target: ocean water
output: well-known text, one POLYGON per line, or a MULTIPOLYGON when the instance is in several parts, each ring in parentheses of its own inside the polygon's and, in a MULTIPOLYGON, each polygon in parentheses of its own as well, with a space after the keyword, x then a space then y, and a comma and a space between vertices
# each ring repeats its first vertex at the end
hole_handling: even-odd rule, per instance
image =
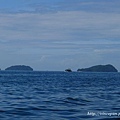
POLYGON ((120 117, 120 73, 105 73, 73 72, 21 72, 13 71, 15 72, 5 71, 0 71, 0 120, 118 120, 120 117))

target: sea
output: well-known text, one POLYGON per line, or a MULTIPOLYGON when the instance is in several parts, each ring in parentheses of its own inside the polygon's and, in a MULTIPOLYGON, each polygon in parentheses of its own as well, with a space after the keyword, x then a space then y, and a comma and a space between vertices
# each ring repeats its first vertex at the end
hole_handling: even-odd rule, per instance
POLYGON ((50 71, 33 71, 29 72, 23 71, 0 71, 0 120, 119 120, 120 118, 120 73, 104 72, 105 73, 99 72, 100 73, 90 72, 72 72, 50 71))

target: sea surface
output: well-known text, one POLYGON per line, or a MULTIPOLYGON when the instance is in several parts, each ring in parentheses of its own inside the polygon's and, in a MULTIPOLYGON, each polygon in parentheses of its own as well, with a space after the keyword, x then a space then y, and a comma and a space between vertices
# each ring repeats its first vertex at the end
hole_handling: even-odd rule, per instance
POLYGON ((80 72, 41 72, 36 71, 32 72, 4 71, 0 71, 0 120, 118 120, 120 117, 120 73, 100 73, 80 72))

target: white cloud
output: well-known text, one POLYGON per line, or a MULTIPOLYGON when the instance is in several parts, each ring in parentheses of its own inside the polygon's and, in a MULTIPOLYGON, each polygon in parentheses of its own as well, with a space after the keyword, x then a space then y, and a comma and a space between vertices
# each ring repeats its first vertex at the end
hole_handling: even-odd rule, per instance
POLYGON ((112 53, 110 54, 118 52, 119 54, 120 50, 120 49, 114 49, 116 48, 112 49, 97 49, 93 51, 96 52, 98 54, 103 54, 110 53, 108 54, 112 53))
POLYGON ((61 12, 42 14, 27 13, 9 14, 0 14, 0 50, 0 54, 3 58, 0 59, 2 61, 1 64, 7 64, 27 63, 31 64, 37 68, 39 68, 39 64, 43 67, 40 69, 52 67, 49 69, 61 69, 70 65, 72 67, 77 69, 78 65, 83 67, 88 65, 100 63, 100 64, 110 62, 108 61, 115 63, 115 59, 118 55, 120 42, 119 43, 120 33, 120 24, 119 26, 120 15, 116 13, 93 13, 89 12, 71 11, 59 11, 61 12), (114 55, 114 58, 110 57, 114 55))
MULTIPOLYGON (((120 16, 119 14, 107 13, 92 13, 76 11, 68 11, 70 12, 61 11, 61 12, 45 14, 35 14, 31 13, 15 14, 0 14, 0 39, 3 40, 52 40, 82 40, 80 41, 89 40, 108 39, 114 38, 116 39, 120 37, 120 27, 119 22, 120 16)), ((103 42, 105 41, 100 41, 103 42)))

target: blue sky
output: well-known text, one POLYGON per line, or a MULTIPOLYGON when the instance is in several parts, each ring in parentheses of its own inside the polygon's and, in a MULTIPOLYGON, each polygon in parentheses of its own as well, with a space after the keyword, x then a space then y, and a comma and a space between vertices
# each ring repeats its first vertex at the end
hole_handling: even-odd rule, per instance
POLYGON ((9 66, 19 64, 29 65, 35 69, 33 70, 63 70, 69 68, 76 70, 79 68, 88 67, 93 65, 102 64, 113 64, 120 72, 120 67, 119 63, 120 59, 120 21, 120 1, 116 0, 0 0, 0 62, 0 66, 2 70, 9 66))

